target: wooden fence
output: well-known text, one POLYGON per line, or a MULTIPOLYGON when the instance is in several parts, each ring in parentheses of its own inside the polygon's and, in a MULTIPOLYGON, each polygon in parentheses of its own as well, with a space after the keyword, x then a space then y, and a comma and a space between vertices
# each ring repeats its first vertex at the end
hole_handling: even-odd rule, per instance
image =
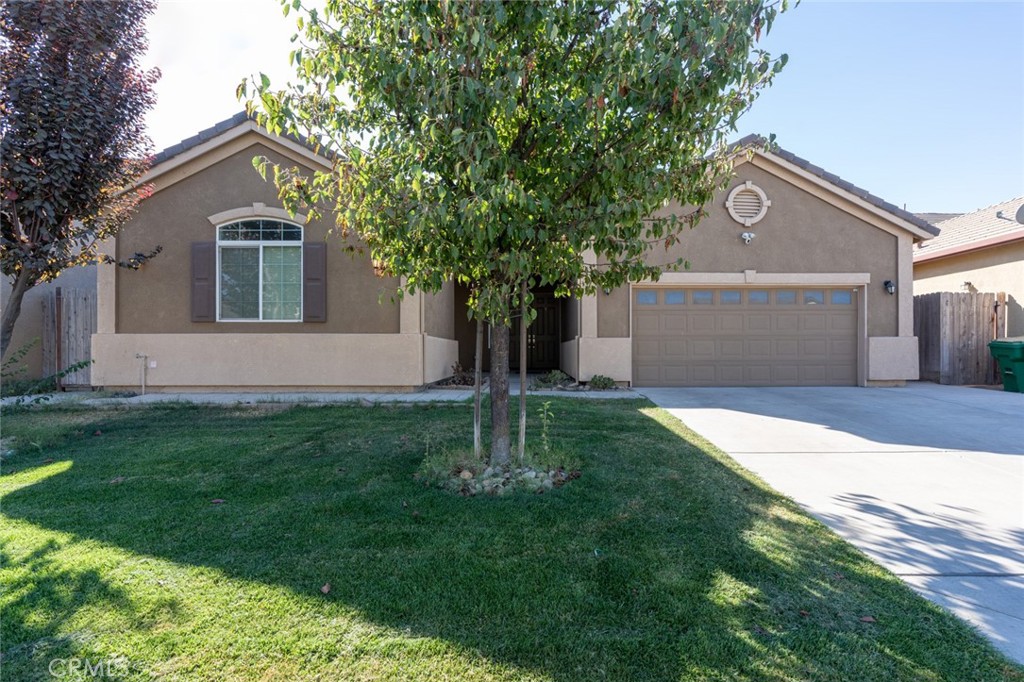
POLYGON ((989 341, 1006 336, 1006 294, 941 292, 914 296, 914 330, 919 342, 920 371, 921 379, 952 385, 979 385, 1000 383, 999 375, 988 347, 989 341))
MULTIPOLYGON (((91 360, 91 335, 95 332, 97 316, 95 291, 83 289, 66 289, 59 287, 54 292, 43 298, 43 335, 42 350, 44 375, 56 374, 78 363, 91 360)), ((90 388, 91 367, 87 365, 58 379, 58 390, 65 388, 90 388)))

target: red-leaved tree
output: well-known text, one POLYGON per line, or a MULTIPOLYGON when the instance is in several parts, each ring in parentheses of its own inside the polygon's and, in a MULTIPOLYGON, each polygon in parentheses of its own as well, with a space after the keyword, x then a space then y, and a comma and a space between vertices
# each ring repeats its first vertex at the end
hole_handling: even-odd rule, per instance
MULTIPOLYGON (((0 322, 0 356, 6 353, 24 294, 35 284, 55 278, 64 269, 97 261, 98 244, 116 233, 133 213, 146 189, 130 190, 145 171, 151 146, 144 129, 144 116, 155 102, 154 84, 160 72, 142 69, 138 63, 147 46, 144 22, 156 7, 153 0, 90 1, 86 0, 35 1, 7 0, 0 4, 0 270, 10 282, 10 296, 0 322)), ((136 265, 154 253, 133 256, 127 265, 136 265)))

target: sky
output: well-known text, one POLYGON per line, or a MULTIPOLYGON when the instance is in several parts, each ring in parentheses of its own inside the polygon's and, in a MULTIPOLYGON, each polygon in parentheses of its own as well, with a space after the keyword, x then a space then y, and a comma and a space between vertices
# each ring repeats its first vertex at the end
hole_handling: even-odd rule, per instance
MULTIPOLYGON (((889 201, 914 212, 964 213, 1024 195, 1024 0, 1001 2, 878 2, 806 0, 780 17, 761 45, 773 54, 788 53, 788 65, 739 123, 736 139, 749 133, 775 134, 781 147, 889 201)), ((244 109, 235 98, 235 88, 244 77, 262 71, 277 85, 286 83, 294 17, 284 18, 278 0, 161 0, 149 23, 150 50, 143 64, 161 69, 157 104, 147 120, 156 151, 166 148, 244 109)))

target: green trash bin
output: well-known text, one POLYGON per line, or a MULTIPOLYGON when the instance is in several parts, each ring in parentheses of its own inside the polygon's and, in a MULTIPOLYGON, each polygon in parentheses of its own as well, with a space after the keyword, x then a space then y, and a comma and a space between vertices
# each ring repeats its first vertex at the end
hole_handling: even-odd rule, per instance
POLYGON ((1016 337, 994 340, 988 344, 992 355, 998 363, 1005 391, 1014 392, 1024 392, 1024 337, 1016 337))

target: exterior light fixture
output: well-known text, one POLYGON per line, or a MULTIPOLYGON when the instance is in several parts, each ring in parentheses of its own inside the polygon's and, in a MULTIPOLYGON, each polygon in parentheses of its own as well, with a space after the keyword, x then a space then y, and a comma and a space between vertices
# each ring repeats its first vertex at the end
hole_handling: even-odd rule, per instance
POLYGON ((888 294, 894 295, 896 290, 896 285, 894 281, 890 280, 885 280, 883 285, 888 294))

